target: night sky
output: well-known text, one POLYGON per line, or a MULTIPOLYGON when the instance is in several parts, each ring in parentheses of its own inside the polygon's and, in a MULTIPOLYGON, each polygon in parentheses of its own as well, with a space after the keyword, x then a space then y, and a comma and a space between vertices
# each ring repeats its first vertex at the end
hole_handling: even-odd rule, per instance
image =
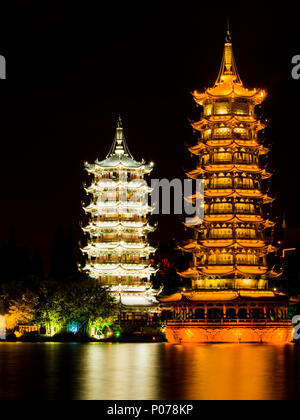
MULTIPOLYGON (((269 156, 273 177, 271 194, 278 198, 278 217, 285 210, 289 227, 300 228, 299 209, 300 153, 300 81, 291 78, 292 57, 300 53, 300 32, 298 28, 296 2, 273 3, 269 6, 262 2, 249 2, 229 7, 220 7, 214 2, 191 1, 118 2, 75 2, 66 0, 62 1, 13 1, 0 12, 0 54, 5 56, 7 63, 7 80, 0 80, 0 101, 1 153, 0 163, 1 195, 0 241, 6 241, 9 229, 13 227, 18 244, 26 247, 31 254, 36 247, 40 251, 47 270, 54 234, 58 226, 73 230, 76 240, 80 239, 79 221, 84 217, 80 202, 86 197, 81 183, 86 177, 83 168, 83 162, 105 158, 113 139, 118 112, 123 116, 125 133, 130 151, 137 160, 155 161, 154 178, 183 178, 183 170, 194 166, 185 144, 193 142, 193 133, 188 121, 199 116, 190 94, 191 90, 211 87, 217 77, 222 56, 227 17, 229 16, 234 51, 239 73, 246 87, 266 88, 268 95, 264 108, 264 115, 271 120, 266 133, 268 142, 272 144, 272 151, 269 156)), ((154 242, 181 235, 181 226, 177 216, 160 216, 158 230, 151 236, 154 242)))

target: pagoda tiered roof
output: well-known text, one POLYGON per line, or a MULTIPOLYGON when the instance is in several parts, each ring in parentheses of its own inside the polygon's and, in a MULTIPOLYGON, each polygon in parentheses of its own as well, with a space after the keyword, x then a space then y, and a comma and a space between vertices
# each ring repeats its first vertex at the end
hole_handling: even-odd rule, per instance
POLYGON ((242 173, 244 172, 256 174, 260 174, 262 177, 262 179, 268 179, 273 175, 269 173, 264 169, 260 168, 258 165, 226 164, 209 164, 202 167, 199 166, 195 169, 186 173, 187 176, 194 179, 198 179, 200 174, 201 175, 207 172, 215 173, 218 172, 223 172, 242 173))
POLYGON ((132 158, 125 155, 113 155, 101 161, 96 160, 94 164, 90 164, 86 163, 85 166, 88 172, 92 173, 96 173, 104 169, 140 169, 146 173, 153 171, 153 164, 146 164, 143 159, 140 163, 132 158))
POLYGON ((199 266, 193 270, 189 270, 180 272, 180 276, 187 278, 194 277, 198 274, 203 275, 222 275, 227 276, 235 274, 240 274, 245 275, 243 274, 254 275, 263 275, 268 272, 268 268, 263 266, 239 265, 212 265, 208 266, 199 266))
POLYGON ((195 250, 199 250, 202 248, 212 249, 213 248, 253 248, 264 249, 267 251, 271 252, 278 249, 270 245, 266 245, 265 241, 257 239, 212 239, 194 240, 192 239, 187 241, 183 244, 178 247, 187 252, 192 252, 195 250))
POLYGON ((113 201, 109 201, 98 204, 91 203, 87 206, 83 207, 83 209, 86 213, 103 214, 107 214, 107 209, 113 209, 117 211, 122 214, 122 211, 126 210, 125 214, 129 209, 133 214, 133 210, 138 211, 143 214, 150 213, 154 212, 155 206, 152 207, 146 204, 136 202, 124 201, 117 201, 111 200, 113 201))
POLYGON ((198 131, 202 131, 205 126, 211 126, 212 123, 221 122, 226 123, 226 126, 230 127, 234 127, 238 124, 244 122, 252 123, 253 127, 259 131, 265 128, 267 124, 265 124, 251 116, 242 115, 244 116, 233 115, 235 116, 229 115, 214 115, 212 116, 204 117, 200 120, 191 122, 193 128, 198 131))
POLYGON ((155 227, 152 226, 147 223, 141 222, 116 221, 112 222, 106 221, 108 222, 97 222, 91 223, 85 227, 81 228, 84 232, 88 232, 92 234, 95 232, 99 232, 99 227, 100 229, 107 228, 111 228, 119 230, 128 229, 133 229, 139 231, 146 231, 151 232, 155 230, 155 227))
POLYGON ((242 147, 252 148, 259 151, 259 155, 263 155, 269 152, 269 148, 265 147, 254 140, 243 140, 245 141, 237 140, 207 140, 205 143, 201 141, 195 145, 188 148, 188 149, 192 154, 199 155, 201 154, 203 150, 212 150, 219 147, 231 148, 233 150, 238 149, 242 147))
POLYGON ((152 253, 155 252, 155 248, 154 248, 143 242, 127 242, 122 241, 118 242, 105 242, 95 243, 89 244, 81 250, 85 253, 88 253, 92 255, 98 255, 99 250, 103 250, 101 251, 108 250, 120 251, 129 250, 140 250, 148 253, 152 253))
POLYGON ((140 162, 135 160, 131 154, 127 145, 125 137, 123 130, 121 118, 119 116, 116 132, 113 143, 109 152, 105 159, 101 161, 96 160, 94 164, 85 163, 86 170, 91 173, 96 173, 102 170, 107 169, 139 169, 146 173, 150 173, 153 169, 153 163, 146 164, 144 160, 140 162))
POLYGON ((121 294, 120 296, 116 296, 116 299, 117 303, 121 304, 122 306, 135 308, 140 307, 149 307, 149 308, 157 306, 159 302, 156 300, 154 296, 146 296, 143 294, 121 294))
MULTIPOLYGON (((267 195, 256 189, 244 188, 246 189, 234 189, 232 188, 228 189, 206 188, 204 192, 204 196, 209 198, 216 197, 228 198, 233 197, 233 198, 240 197, 245 198, 245 197, 249 198, 253 198, 262 199, 266 203, 272 202, 273 198, 268 197, 267 195)), ((197 194, 193 194, 193 195, 185 198, 186 201, 191 202, 197 198, 197 194)))
POLYGON ((193 96, 196 102, 201 105, 208 99, 217 99, 221 97, 242 98, 250 99, 256 104, 260 104, 265 98, 265 90, 256 89, 250 90, 244 87, 241 83, 237 83, 233 77, 229 77, 224 81, 216 83, 214 87, 206 89, 204 93, 201 93, 197 91, 193 91, 193 96))
POLYGON ((219 302, 223 301, 226 302, 242 300, 255 301, 288 301, 289 299, 286 295, 282 293, 269 290, 246 290, 207 290, 203 289, 201 290, 197 290, 182 292, 175 293, 171 295, 167 296, 159 296, 158 298, 160 302, 165 303, 171 303, 204 302, 219 302))
POLYGON ((259 104, 265 99, 265 92, 260 89, 254 89, 250 90, 244 87, 238 73, 233 52, 230 33, 228 28, 227 32, 222 60, 220 71, 217 79, 213 87, 206 89, 204 93, 200 93, 194 90, 193 95, 196 102, 201 105, 208 99, 217 99, 221 97, 228 98, 228 97, 235 98, 244 98, 248 100, 252 100, 255 104, 259 104))
POLYGON ((125 277, 123 278, 130 277, 141 277, 149 279, 151 275, 156 273, 157 270, 152 267, 150 267, 146 264, 143 265, 137 264, 87 264, 85 265, 84 270, 89 272, 92 277, 97 278, 101 276, 112 276, 125 277))

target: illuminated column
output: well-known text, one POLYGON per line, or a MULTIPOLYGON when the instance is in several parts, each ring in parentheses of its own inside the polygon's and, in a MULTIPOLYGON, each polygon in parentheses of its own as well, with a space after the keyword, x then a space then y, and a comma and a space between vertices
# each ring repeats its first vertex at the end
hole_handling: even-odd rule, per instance
POLYGON ((223 303, 223 317, 225 320, 226 316, 226 305, 227 304, 223 303))

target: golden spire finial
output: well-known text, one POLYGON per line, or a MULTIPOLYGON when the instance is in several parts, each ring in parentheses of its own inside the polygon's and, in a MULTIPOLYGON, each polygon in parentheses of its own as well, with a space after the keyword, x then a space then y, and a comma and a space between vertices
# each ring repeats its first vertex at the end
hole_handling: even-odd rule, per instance
POLYGON ((230 25, 229 24, 229 17, 227 17, 227 30, 225 40, 226 43, 231 43, 230 25))
POLYGON ((234 82, 240 84, 242 84, 241 80, 238 74, 233 53, 229 23, 229 17, 227 20, 227 29, 225 38, 225 42, 222 62, 219 74, 215 85, 226 82, 230 83, 234 82))

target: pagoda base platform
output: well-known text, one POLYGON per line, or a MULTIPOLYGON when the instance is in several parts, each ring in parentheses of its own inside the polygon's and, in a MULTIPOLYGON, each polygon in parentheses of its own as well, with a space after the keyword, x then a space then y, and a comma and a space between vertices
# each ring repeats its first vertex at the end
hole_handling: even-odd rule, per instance
POLYGON ((292 341, 292 336, 293 328, 290 322, 282 323, 250 323, 231 323, 220 325, 220 323, 203 324, 199 324, 191 322, 175 322, 169 321, 166 327, 166 338, 169 343, 175 343, 179 344, 188 343, 287 343, 292 341))
POLYGON ((284 343, 292 341, 293 326, 287 312, 289 303, 289 297, 282 293, 269 290, 209 290, 192 290, 184 292, 178 292, 172 295, 157 297, 161 303, 169 313, 166 325, 166 337, 169 343, 214 343, 218 342, 237 343, 245 342, 252 343, 284 343))

